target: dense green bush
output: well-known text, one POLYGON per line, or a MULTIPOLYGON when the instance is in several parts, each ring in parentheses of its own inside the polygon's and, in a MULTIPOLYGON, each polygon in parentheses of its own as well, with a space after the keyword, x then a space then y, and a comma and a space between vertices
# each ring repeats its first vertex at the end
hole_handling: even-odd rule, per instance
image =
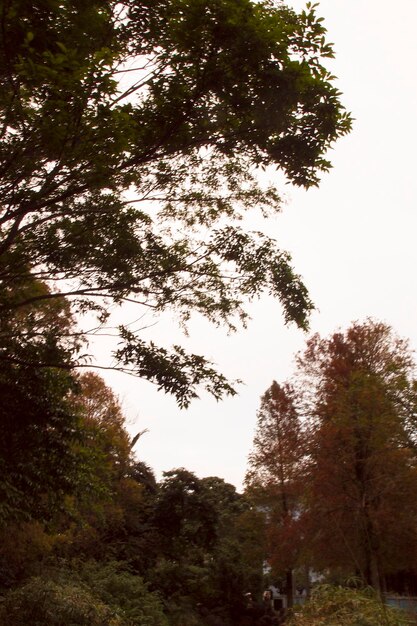
POLYGON ((163 611, 161 601, 157 593, 150 592, 141 577, 122 570, 115 563, 101 564, 93 562, 88 562, 81 567, 79 574, 83 582, 107 605, 121 610, 131 626, 169 626, 163 611))
POLYGON ((149 591, 141 578, 121 570, 114 564, 99 565, 93 561, 71 569, 67 567, 51 568, 41 576, 30 579, 25 585, 8 593, 0 604, 0 626, 168 626, 158 595, 149 591))
POLYGON ((22 587, 7 594, 0 606, 0 626, 128 626, 127 622, 118 616, 116 611, 97 598, 85 587, 78 583, 58 582, 40 577, 35 577, 22 587))
POLYGON ((358 590, 328 585, 324 585, 315 589, 310 599, 301 609, 293 614, 287 626, 405 626, 411 623, 406 614, 400 611, 386 607, 378 598, 372 589, 358 590))

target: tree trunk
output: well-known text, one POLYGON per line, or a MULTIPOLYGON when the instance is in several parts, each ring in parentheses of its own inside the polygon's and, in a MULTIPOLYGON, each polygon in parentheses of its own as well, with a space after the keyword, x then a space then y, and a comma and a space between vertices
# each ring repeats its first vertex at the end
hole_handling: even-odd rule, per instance
POLYGON ((366 543, 366 583, 373 587, 377 594, 381 597, 381 578, 379 568, 379 549, 378 551, 379 542, 374 530, 373 524, 368 514, 366 514, 366 528, 367 532, 366 543))
POLYGON ((289 568, 286 572, 286 586, 287 604, 287 608, 292 608, 294 604, 294 585, 293 570, 289 568))
POLYGON ((373 548, 370 555, 370 581, 371 585, 375 590, 380 597, 381 595, 381 591, 380 576, 378 564, 378 560, 376 552, 373 548))

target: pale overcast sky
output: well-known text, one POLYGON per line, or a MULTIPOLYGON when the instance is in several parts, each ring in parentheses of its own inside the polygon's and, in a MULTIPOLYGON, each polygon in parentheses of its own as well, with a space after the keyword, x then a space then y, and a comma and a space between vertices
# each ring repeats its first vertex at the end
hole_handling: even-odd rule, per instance
MULTIPOLYGON (((282 214, 270 223, 268 230, 292 256, 295 268, 303 277, 317 308, 311 319, 311 331, 327 335, 357 319, 362 320, 369 316, 390 323, 401 336, 409 338, 413 348, 417 348, 417 247, 415 243, 417 220, 417 183, 415 154, 417 146, 417 83, 416 79, 417 41, 415 31, 417 4, 416 0, 399 0, 394 4, 385 0, 323 0, 316 11, 325 18, 329 41, 334 42, 336 59, 328 63, 329 69, 339 77, 338 86, 344 94, 342 100, 355 118, 352 134, 338 142, 330 156, 334 167, 323 179, 319 188, 306 192, 285 186, 287 202, 282 214)), ((204 395, 185 411, 180 411, 172 398, 157 392, 153 385, 116 373, 107 373, 104 377, 121 399, 132 434, 145 428, 149 429, 136 446, 137 457, 153 466, 159 479, 162 472, 177 467, 185 467, 200 476, 217 475, 241 488, 253 436, 260 397, 275 378, 279 383, 292 375, 294 354, 304 346, 307 335, 293 327, 285 327, 278 304, 266 298, 250 307, 253 319, 248 328, 228 338, 223 332, 197 320, 190 325, 190 338, 183 341, 174 324, 166 318, 151 331, 165 346, 182 340, 188 348, 212 358, 226 375, 245 380, 238 396, 219 403, 204 395)), ((304 2, 294 0, 288 4, 298 10, 305 6, 304 2)))

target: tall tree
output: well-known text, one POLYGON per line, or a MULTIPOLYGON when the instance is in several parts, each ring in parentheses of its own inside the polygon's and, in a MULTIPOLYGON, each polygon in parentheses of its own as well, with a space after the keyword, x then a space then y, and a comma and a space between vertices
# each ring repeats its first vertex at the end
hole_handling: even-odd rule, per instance
MULTIPOLYGON (((109 302, 134 301, 155 312, 172 309, 186 322, 193 310, 216 322, 235 327, 236 317, 245 319, 244 301, 266 290, 282 302, 285 319, 304 327, 312 304, 300 279, 291 268, 289 255, 279 250, 275 241, 261 234, 246 232, 236 224, 245 209, 256 206, 266 213, 280 209, 280 199, 275 187, 265 187, 257 178, 256 169, 270 166, 281 169, 290 181, 306 187, 317 184, 319 174, 330 166, 325 154, 334 141, 350 130, 350 118, 343 108, 333 78, 321 63, 334 53, 325 40, 325 30, 312 5, 298 14, 280 2, 241 0, 97 0, 85 4, 76 0, 42 0, 34 5, 26 0, 7 0, 1 4, 0 89, 0 314, 67 296, 74 312, 96 310, 102 322, 107 318, 109 302), (23 287, 32 275, 54 286, 44 293, 28 294, 23 287), (10 285, 20 285, 16 298, 9 298, 10 285)), ((186 353, 181 347, 165 348, 148 343, 126 326, 120 329, 121 342, 115 353, 115 367, 149 379, 187 405, 201 383, 217 397, 234 390, 203 357, 186 353)), ((0 358, 14 359, 13 354, 3 353, 0 358)))
MULTIPOLYGON (((76 483, 77 473, 74 445, 80 435, 78 413, 69 398, 77 385, 74 376, 68 371, 72 356, 77 347, 76 338, 68 338, 75 327, 65 300, 39 300, 33 307, 23 307, 13 314, 0 316, 0 394, 2 399, 0 413, 0 526, 12 519, 46 519, 62 502, 63 494, 70 492, 76 483), (33 368, 33 362, 42 363, 43 367, 33 368)), ((26 296, 50 293, 48 287, 41 281, 33 280, 25 285, 26 296)), ((8 289, 8 299, 18 297, 18 288, 11 284, 8 289)))
POLYGON ((132 461, 131 454, 131 441, 125 427, 125 420, 119 400, 111 389, 107 386, 102 378, 93 372, 87 372, 78 377, 79 388, 73 400, 82 418, 85 441, 89 441, 91 448, 101 451, 111 468, 109 474, 113 473, 120 477, 125 476, 132 461))
POLYGON ((79 437, 73 451, 78 467, 78 478, 72 498, 66 500, 66 510, 59 518, 55 527, 61 536, 61 550, 65 554, 103 559, 109 557, 131 559, 134 551, 136 560, 143 558, 142 552, 146 523, 146 517, 150 515, 148 492, 156 482, 150 469, 135 460, 132 453, 131 439, 125 428, 122 408, 118 399, 101 377, 91 371, 77 377, 77 385, 69 400, 80 418, 79 437), (128 534, 134 547, 125 549, 128 534))
POLYGON ((192 622, 191 616, 198 606, 220 613, 226 623, 239 623, 245 608, 244 590, 257 589, 262 573, 262 559, 260 549, 259 517, 250 508, 247 499, 237 493, 234 487, 218 477, 198 478, 184 468, 165 473, 156 497, 154 523, 158 538, 159 558, 152 573, 152 581, 155 588, 159 588, 172 606, 183 607, 192 622))
POLYGON ((416 398, 412 402, 414 363, 407 342, 396 337, 391 328, 384 324, 369 320, 364 323, 354 323, 345 333, 337 332, 327 340, 316 335, 308 342, 307 349, 298 359, 303 387, 308 390, 305 408, 311 424, 310 452, 312 464, 309 505, 315 532, 315 549, 317 561, 322 567, 339 566, 347 573, 356 573, 379 591, 385 573, 413 566, 417 547, 417 527, 415 522, 417 510, 417 457, 410 443, 408 423, 416 398))
POLYGON ((297 410, 294 389, 288 384, 280 385, 275 380, 262 397, 252 451, 249 456, 249 470, 246 477, 246 483, 256 500, 264 506, 267 512, 268 559, 275 571, 285 571, 288 605, 292 607, 294 585, 293 570, 298 561, 302 545, 301 528, 301 482, 305 453, 305 444, 299 415, 297 410))

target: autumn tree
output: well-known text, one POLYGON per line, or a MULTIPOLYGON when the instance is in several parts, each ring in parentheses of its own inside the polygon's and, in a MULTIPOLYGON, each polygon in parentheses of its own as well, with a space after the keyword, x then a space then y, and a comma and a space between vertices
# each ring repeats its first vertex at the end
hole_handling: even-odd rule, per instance
MULTIPOLYGON (((237 318, 246 319, 244 302, 266 290, 281 301, 285 319, 304 327, 312 305, 304 286, 291 267, 290 258, 270 237, 237 226, 244 210, 257 206, 265 215, 280 208, 279 192, 257 179, 258 168, 279 168, 293 183, 307 187, 317 184, 320 174, 331 167, 325 154, 334 141, 350 130, 350 120, 323 60, 333 54, 313 5, 298 14, 280 2, 244 0, 97 0, 93 2, 8 0, 1 5, 0 94, 0 316, 8 316, 25 308, 67 297, 73 312, 95 311, 101 324, 108 318, 110 304, 130 300, 155 313, 172 309, 184 323, 193 311, 233 328, 237 318), (28 293, 26 287, 36 277, 49 285, 43 293, 28 293), (10 298, 11 286, 19 288, 10 298)), ((201 383, 216 397, 234 390, 203 356, 188 354, 179 346, 168 348, 147 342, 127 326, 119 328, 120 342, 114 354, 114 366, 155 382, 160 388, 173 394, 181 405, 187 405, 201 383)), ((31 366, 63 365, 55 360, 38 363, 34 354, 31 366)), ((0 358, 10 360, 16 356, 4 349, 0 358)))
POLYGON ((417 544, 416 512, 417 458, 411 443, 409 423, 415 404, 413 397, 414 362, 407 342, 397 337, 388 325, 369 320, 363 323, 355 322, 344 332, 337 332, 326 340, 315 334, 308 343, 306 351, 298 359, 305 404, 304 409, 311 426, 309 451, 312 463, 309 504, 315 536, 313 543, 317 564, 322 567, 342 568, 345 574, 355 574, 379 590, 383 584, 384 574, 413 566, 417 544))
POLYGON ((108 387, 100 376, 92 372, 86 372, 78 377, 78 388, 73 400, 82 418, 83 428, 85 439, 88 433, 92 448, 100 448, 112 468, 120 477, 125 476, 131 461, 131 440, 125 425, 125 419, 120 402, 110 387, 108 387))
POLYGON ((306 450, 300 418, 297 408, 295 393, 290 384, 280 385, 275 380, 270 387, 261 398, 261 406, 258 412, 256 430, 253 442, 253 448, 249 456, 249 469, 246 476, 246 485, 253 498, 266 512, 266 529, 268 545, 268 560, 276 572, 285 572, 288 605, 292 607, 293 601, 294 580, 293 573, 294 567, 299 564, 299 556, 302 546, 302 503, 301 498, 304 461, 306 450))
POLYGON ((115 558, 123 560, 131 566, 133 561, 143 559, 143 546, 147 536, 147 518, 150 514, 149 500, 156 488, 156 481, 149 467, 135 459, 132 449, 132 440, 125 427, 125 420, 119 399, 99 375, 88 371, 77 377, 75 389, 69 398, 79 418, 79 439, 74 443, 73 453, 78 469, 78 479, 71 497, 66 499, 61 515, 55 523, 55 531, 60 533, 60 550, 63 555, 98 559, 115 558), (126 536, 130 537, 131 546, 126 547, 126 536))

